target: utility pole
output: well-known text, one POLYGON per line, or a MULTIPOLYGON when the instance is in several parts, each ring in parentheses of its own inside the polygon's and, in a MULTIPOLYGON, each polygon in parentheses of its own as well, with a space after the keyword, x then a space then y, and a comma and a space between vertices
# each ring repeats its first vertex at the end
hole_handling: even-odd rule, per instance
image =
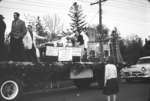
POLYGON ((99 4, 99 21, 100 33, 99 31, 100 37, 100 41, 99 39, 100 43, 100 59, 103 63, 104 59, 104 55, 103 48, 103 37, 102 24, 102 2, 108 1, 106 0, 100 0, 94 3, 91 3, 91 5, 99 4))

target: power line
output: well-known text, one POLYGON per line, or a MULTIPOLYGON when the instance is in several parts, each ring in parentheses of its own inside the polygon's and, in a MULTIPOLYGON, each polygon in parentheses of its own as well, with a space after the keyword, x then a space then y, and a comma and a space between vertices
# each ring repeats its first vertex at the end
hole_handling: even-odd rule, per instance
MULTIPOLYGON (((146 14, 144 15, 148 14, 142 9, 142 10, 137 9, 139 8, 135 9, 131 8, 133 9, 130 8, 126 8, 126 9, 122 7, 115 6, 111 5, 108 5, 103 8, 105 8, 104 11, 110 12, 120 12, 126 14, 124 13, 132 14, 136 14, 134 13, 139 14, 137 13, 142 14, 146 14), (105 9, 108 7, 109 7, 109 9, 105 9), (109 10, 110 8, 111 10, 112 11, 109 10), (130 9, 130 13, 129 11, 130 9), (113 8, 114 8, 114 9, 113 10, 113 8), (135 11, 136 11, 136 12, 135 13, 135 11), (143 13, 143 11, 144 11, 144 12, 143 13)), ((106 12, 104 12, 104 13, 105 13, 106 12)), ((141 16, 142 16, 142 15, 141 14, 141 16)))
MULTIPOLYGON (((125 4, 132 6, 130 5, 134 6, 132 5, 139 5, 141 7, 145 7, 146 2, 139 2, 141 1, 136 2, 132 1, 134 0, 130 1, 118 0, 113 1, 115 0, 109 0, 106 2, 114 2, 121 3, 123 5, 127 5, 125 4)), ((98 1, 97 2, 98 4, 98 1)), ((137 6, 137 7, 138 7, 139 6, 137 6)), ((150 7, 150 6, 149 5, 149 7, 150 7)))
POLYGON ((25 8, 20 8, 12 7, 0 6, 0 8, 5 9, 12 10, 10 9, 17 10, 26 10, 36 12, 38 13, 40 11, 36 10, 33 10, 25 8))
MULTIPOLYGON (((145 13, 146 14, 147 11, 148 11, 148 9, 150 9, 150 8, 145 9, 145 8, 139 8, 139 7, 127 7, 127 6, 126 7, 125 6, 124 7, 123 6, 122 7, 117 5, 117 6, 116 5, 112 5, 113 4, 105 5, 105 6, 103 6, 106 9, 107 7, 116 8, 116 9, 114 9, 115 11, 125 11, 125 12, 129 12, 129 9, 130 11, 136 11, 137 12, 145 13), (145 11, 144 11, 145 10, 145 11), (144 11, 144 12, 143 11, 144 11)), ((113 9, 111 9, 111 11, 110 12, 112 12, 113 9)))
MULTIPOLYGON (((127 17, 124 16, 124 18, 126 18, 130 20, 132 19, 130 18, 136 19, 133 17, 129 17, 125 16, 127 17)), ((111 7, 118 8, 122 8, 124 7, 120 7, 111 5, 111 7)), ((142 18, 140 19, 138 18, 137 20, 142 20, 142 18)), ((108 6, 108 5, 107 4, 107 6, 108 6)), ((109 6, 110 8, 110 5, 109 6)))
MULTIPOLYGON (((136 24, 135 22, 139 21, 139 22, 144 24, 144 23, 146 24, 146 23, 149 23, 150 21, 148 21, 141 18, 136 18, 132 16, 124 16, 124 15, 122 15, 123 17, 120 17, 119 15, 111 16, 111 17, 113 20, 118 21, 119 20, 119 22, 123 22, 123 23, 132 23, 132 24, 136 24), (131 20, 131 19, 134 19, 134 20, 131 20), (136 20, 136 21, 135 21, 136 20), (125 22, 126 21, 126 22, 125 22)), ((98 13, 99 12, 95 13, 95 15, 91 18, 91 20, 89 20, 89 22, 92 22, 96 17, 98 13)), ((103 16, 104 17, 104 20, 107 15, 105 15, 105 17, 103 16)))
POLYGON ((118 0, 115 1, 126 4, 129 3, 127 4, 138 5, 145 7, 146 2, 140 2, 143 0, 139 1, 141 0, 138 0, 138 2, 132 1, 134 0, 130 1, 118 0))
POLYGON ((50 5, 47 5, 51 3, 48 2, 44 2, 44 4, 42 0, 42 2, 36 1, 30 1, 28 2, 36 4, 40 4, 48 6, 50 5))
POLYGON ((90 22, 94 22, 93 21, 99 12, 97 11, 93 17, 91 18, 90 22))
MULTIPOLYGON (((131 8, 146 8, 144 9, 149 8, 150 8, 150 6, 145 6, 145 4, 133 3, 131 0, 130 2, 120 1, 116 0, 115 3, 116 1, 116 5, 112 5, 114 6, 125 7, 126 8, 130 7, 131 8), (121 5, 122 6, 120 6, 120 5, 121 5)), ((113 2, 115 2, 111 0, 109 1, 110 2, 105 5, 108 5, 113 2)))
MULTIPOLYGON (((56 7, 57 6, 52 5, 51 6, 45 5, 38 4, 30 2, 28 3, 29 2, 25 2, 13 1, 4 1, 6 2, 16 4, 20 4, 25 6, 29 6, 32 7, 30 6, 35 7, 48 8, 50 9, 52 7, 50 6, 56 7)), ((63 6, 59 7, 61 6, 58 7, 58 5, 57 8, 63 8, 63 6)))
MULTIPOLYGON (((134 0, 129 1, 119 0, 115 0, 116 3, 121 3, 122 5, 126 4, 129 5, 133 5, 131 6, 136 5, 138 5, 144 7, 145 7, 146 2, 140 2, 140 0, 137 1, 139 2, 132 1, 134 0)), ((108 2, 114 2, 114 0, 108 0, 108 2)))
POLYGON ((90 4, 92 2, 88 1, 82 0, 76 0, 84 3, 86 3, 90 4))
MULTIPOLYGON (((28 2, 34 4, 39 5, 39 4, 47 7, 51 7, 48 5, 52 5, 48 0, 47 2, 45 1, 46 2, 42 1, 43 2, 39 1, 30 1, 28 2)), ((59 3, 61 4, 63 3, 59 3)), ((62 8, 61 6, 60 8, 62 8)), ((62 6, 63 6, 64 5, 62 5, 62 6)), ((56 7, 56 6, 55 5, 55 7, 56 7)))
POLYGON ((20 4, 24 6, 28 6, 32 7, 30 6, 35 7, 41 7, 44 8, 42 7, 47 8, 47 6, 37 5, 33 4, 29 3, 31 4, 27 3, 29 4, 25 3, 16 1, 6 1, 4 2, 16 4, 20 4))
MULTIPOLYGON (((128 18, 119 19, 121 18, 119 17, 111 17, 111 21, 116 22, 122 22, 122 24, 126 23, 130 24, 128 23, 133 24, 150 24, 150 23, 149 23, 146 21, 142 22, 144 21, 138 21, 132 20, 128 20, 128 18)), ((105 21, 108 19, 104 18, 105 21)), ((110 19, 109 18, 109 20, 110 20, 110 19)))
MULTIPOLYGON (((38 3, 35 3, 35 1, 33 2, 33 1, 30 1, 29 3, 17 2, 17 1, 7 1, 7 2, 15 3, 16 4, 17 3, 18 4, 26 5, 26 6, 43 7, 43 8, 50 8, 50 6, 47 5, 47 4, 41 3, 37 1, 38 3), (44 4, 44 5, 41 5, 41 4, 44 4), (39 3, 40 3, 40 6, 39 3)), ((139 8, 140 7, 146 8, 146 7, 143 7, 143 6, 131 6, 132 5, 126 4, 126 3, 122 4, 123 6, 118 6, 118 5, 116 6, 116 5, 111 5, 111 6, 114 6, 115 8, 133 8, 134 7, 134 8, 139 8), (126 6, 125 6, 126 5, 126 6)), ((62 6, 61 7, 60 6, 59 7, 57 6, 57 8, 64 8, 62 6)), ((106 6, 110 6, 110 5, 106 5, 106 6)), ((84 2, 87 2, 87 1, 84 1, 84 2)), ((147 8, 150 8, 150 7, 147 7, 147 8)), ((119 3, 120 1, 118 1, 119 3)), ((121 2, 123 2, 122 0, 121 2)), ((56 9, 56 6, 55 6, 56 9)), ((82 0, 83 1, 83 0, 82 0)))
MULTIPOLYGON (((115 0, 116 1, 112 0, 108 0, 105 5, 106 6, 107 6, 111 4, 111 6, 117 7, 116 6, 119 8, 125 8, 123 9, 128 8, 145 8, 143 9, 149 8, 150 10, 150 6, 149 5, 145 6, 146 3, 142 2, 143 3, 138 3, 131 1, 115 0), (110 3, 115 2, 118 4, 115 5, 110 3), (107 4, 107 2, 108 2, 108 3, 107 4)), ((104 5, 103 4, 103 6, 104 6, 104 5)))
MULTIPOLYGON (((139 3, 131 1, 130 2, 129 1, 123 1, 123 0, 121 0, 119 1, 119 0, 117 0, 117 3, 121 4, 121 5, 123 5, 123 8, 125 4, 126 6, 136 7, 137 8, 137 7, 143 7, 143 8, 147 8, 145 7, 145 3, 144 2, 139 3), (135 6, 135 5, 138 5, 138 6, 135 6)), ((43 3, 43 1, 42 2, 36 1, 33 2, 33 1, 30 1, 31 3, 39 4, 39 3, 48 6, 48 4, 51 4, 48 1, 47 2, 43 3)), ((84 3, 90 3, 90 1, 85 1, 85 0, 77 0, 84 3)), ((110 1, 114 2, 114 1, 111 0, 110 1)), ((149 5, 148 7, 150 7, 149 5)), ((116 2, 116 1, 115 2, 116 2)), ((138 1, 139 2, 139 1, 138 1)), ((116 5, 115 6, 116 6, 116 5)))

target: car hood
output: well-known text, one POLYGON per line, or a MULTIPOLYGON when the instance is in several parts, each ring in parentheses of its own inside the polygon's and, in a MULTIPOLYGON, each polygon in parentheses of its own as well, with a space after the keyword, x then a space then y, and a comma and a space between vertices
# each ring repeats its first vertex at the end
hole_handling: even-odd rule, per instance
POLYGON ((150 70, 150 64, 137 64, 135 65, 131 65, 130 67, 126 68, 123 69, 124 73, 126 71, 141 71, 141 70, 143 67, 148 70, 150 70))

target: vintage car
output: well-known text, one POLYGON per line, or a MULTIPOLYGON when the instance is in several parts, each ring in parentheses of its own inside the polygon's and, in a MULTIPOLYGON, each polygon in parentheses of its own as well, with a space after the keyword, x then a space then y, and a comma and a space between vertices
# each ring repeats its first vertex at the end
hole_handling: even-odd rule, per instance
POLYGON ((150 77, 150 56, 145 56, 147 57, 142 57, 138 59, 137 63, 135 65, 127 66, 121 69, 120 74, 121 74, 121 78, 126 79, 128 81, 136 80, 141 79, 149 79, 150 77))

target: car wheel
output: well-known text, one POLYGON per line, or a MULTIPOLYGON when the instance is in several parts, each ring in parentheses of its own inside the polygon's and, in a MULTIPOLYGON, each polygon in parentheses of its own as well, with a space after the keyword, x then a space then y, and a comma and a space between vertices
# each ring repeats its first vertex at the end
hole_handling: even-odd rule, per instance
POLYGON ((6 78, 8 79, 4 79, 0 84, 0 99, 2 99, 2 101, 13 101, 17 99, 18 99, 22 92, 22 86, 20 81, 16 79, 12 78, 6 78))

